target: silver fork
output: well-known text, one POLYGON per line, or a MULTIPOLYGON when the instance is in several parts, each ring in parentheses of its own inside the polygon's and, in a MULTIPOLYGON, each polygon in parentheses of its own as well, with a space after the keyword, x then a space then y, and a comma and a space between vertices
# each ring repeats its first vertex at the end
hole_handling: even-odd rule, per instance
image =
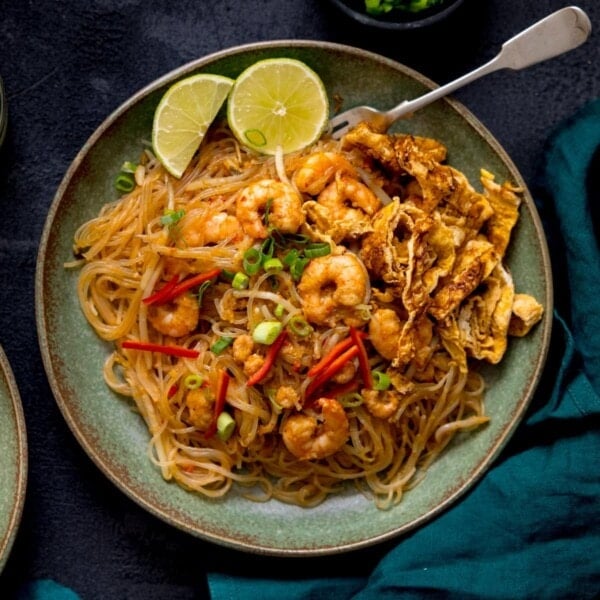
POLYGON ((489 73, 505 68, 519 70, 573 49, 585 42, 591 31, 591 22, 586 13, 576 6, 570 6, 559 10, 542 19, 505 42, 496 57, 478 68, 455 80, 433 90, 413 100, 405 101, 388 111, 382 111, 366 106, 359 106, 347 110, 333 117, 329 123, 333 139, 339 139, 360 122, 365 121, 371 124, 379 131, 385 131, 397 120, 401 117, 414 112, 442 97, 489 73))

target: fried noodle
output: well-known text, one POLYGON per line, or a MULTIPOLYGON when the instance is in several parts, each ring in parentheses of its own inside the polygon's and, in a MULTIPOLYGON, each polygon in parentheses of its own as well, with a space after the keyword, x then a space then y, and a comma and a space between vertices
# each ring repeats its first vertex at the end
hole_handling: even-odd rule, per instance
POLYGON ((106 384, 118 394, 132 398, 150 433, 148 455, 165 478, 212 499, 226 495, 235 483, 249 499, 264 501, 272 498, 306 507, 316 505, 351 482, 384 509, 396 505, 457 434, 474 430, 489 421, 484 406, 484 381, 475 367, 479 360, 500 361, 514 316, 514 285, 502 261, 519 205, 518 190, 482 171, 483 194, 475 191, 460 172, 445 164, 445 149, 437 141, 411 136, 382 135, 361 127, 339 142, 325 137, 301 152, 265 158, 239 145, 224 123, 210 129, 195 160, 179 180, 169 175, 149 152, 143 153, 133 191, 110 203, 75 233, 74 246, 80 268, 77 291, 83 313, 100 338, 115 343, 102 371, 106 384), (266 363, 271 345, 252 338, 258 324, 279 322, 287 335, 263 379, 253 385, 246 384, 266 363), (243 271, 248 250, 263 251, 267 240, 282 266, 247 274, 247 286, 232 286, 231 275, 243 271), (146 301, 169 285, 217 269, 220 275, 163 303, 146 301), (196 350, 196 358, 122 347, 125 340, 196 350), (315 365, 345 342, 347 356, 325 379, 315 365), (310 245, 328 248, 325 255, 305 259, 302 271, 294 273, 285 257, 303 256, 310 245), (229 438, 213 431, 219 411, 232 415, 236 426, 229 438), (220 380, 226 373, 228 382, 224 406, 217 408, 220 380), (385 375, 384 389, 375 389, 367 371, 385 375), (349 338, 351 330, 361 334, 366 355, 349 338), (226 345, 217 352, 214 345, 222 339, 226 345))

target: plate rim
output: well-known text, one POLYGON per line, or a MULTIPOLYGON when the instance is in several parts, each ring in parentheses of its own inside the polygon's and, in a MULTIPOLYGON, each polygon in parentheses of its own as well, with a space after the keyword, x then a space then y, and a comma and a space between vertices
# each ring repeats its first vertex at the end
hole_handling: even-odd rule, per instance
POLYGON ((6 532, 3 538, 0 538, 0 573, 3 571, 15 541, 23 515, 28 475, 28 446, 25 417, 21 399, 15 376, 4 348, 0 345, 0 368, 3 388, 5 384, 10 407, 14 416, 13 423, 17 440, 16 454, 18 463, 17 468, 16 486, 6 532))
POLYGON ((120 104, 96 127, 72 160, 54 195, 45 220, 38 250, 35 275, 35 313, 38 341, 46 374, 54 397, 65 420, 79 444, 105 476, 124 494, 147 511, 163 521, 196 537, 234 549, 257 554, 304 557, 335 554, 365 548, 400 536, 422 525, 444 511, 475 485, 501 452, 523 418, 541 378, 550 343, 554 295, 550 255, 541 219, 527 186, 515 164, 495 137, 464 105, 450 97, 443 98, 486 142, 500 158, 515 179, 514 183, 524 189, 523 198, 528 207, 540 247, 540 255, 546 286, 545 315, 541 324, 541 349, 526 388, 525 399, 485 457, 463 482, 441 503, 404 526, 366 539, 341 545, 306 548, 271 547, 245 541, 233 540, 230 536, 200 531, 178 514, 167 514, 133 489, 114 472, 110 465, 106 463, 78 426, 75 418, 61 395, 55 376, 49 348, 48 332, 43 301, 45 297, 44 285, 45 257, 51 233, 63 196, 75 174, 88 153, 109 127, 127 110, 160 88, 217 60, 254 51, 301 48, 330 50, 376 62, 409 76, 430 89, 437 87, 436 83, 417 71, 395 60, 371 51, 341 43, 306 39, 281 39, 241 44, 213 52, 168 71, 141 88, 120 104))

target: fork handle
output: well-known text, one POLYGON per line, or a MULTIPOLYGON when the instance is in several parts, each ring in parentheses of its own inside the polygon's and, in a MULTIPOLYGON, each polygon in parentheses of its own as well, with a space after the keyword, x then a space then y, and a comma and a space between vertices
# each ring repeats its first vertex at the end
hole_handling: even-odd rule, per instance
POLYGON ((401 116, 414 112, 489 73, 506 68, 518 70, 559 55, 575 48, 583 43, 588 37, 591 31, 591 22, 585 12, 578 7, 570 6, 559 10, 542 19, 504 43, 499 53, 493 59, 472 71, 413 100, 403 102, 385 113, 388 127, 401 116))

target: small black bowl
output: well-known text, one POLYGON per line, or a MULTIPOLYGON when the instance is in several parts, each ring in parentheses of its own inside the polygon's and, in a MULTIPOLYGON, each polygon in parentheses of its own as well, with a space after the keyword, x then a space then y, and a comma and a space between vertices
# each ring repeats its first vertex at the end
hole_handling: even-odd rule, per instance
POLYGON ((462 4, 464 0, 446 0, 428 9, 414 13, 398 10, 393 10, 385 14, 377 16, 367 14, 365 7, 364 0, 329 0, 332 4, 349 17, 359 23, 368 27, 398 31, 414 30, 439 23, 450 15, 462 4))

